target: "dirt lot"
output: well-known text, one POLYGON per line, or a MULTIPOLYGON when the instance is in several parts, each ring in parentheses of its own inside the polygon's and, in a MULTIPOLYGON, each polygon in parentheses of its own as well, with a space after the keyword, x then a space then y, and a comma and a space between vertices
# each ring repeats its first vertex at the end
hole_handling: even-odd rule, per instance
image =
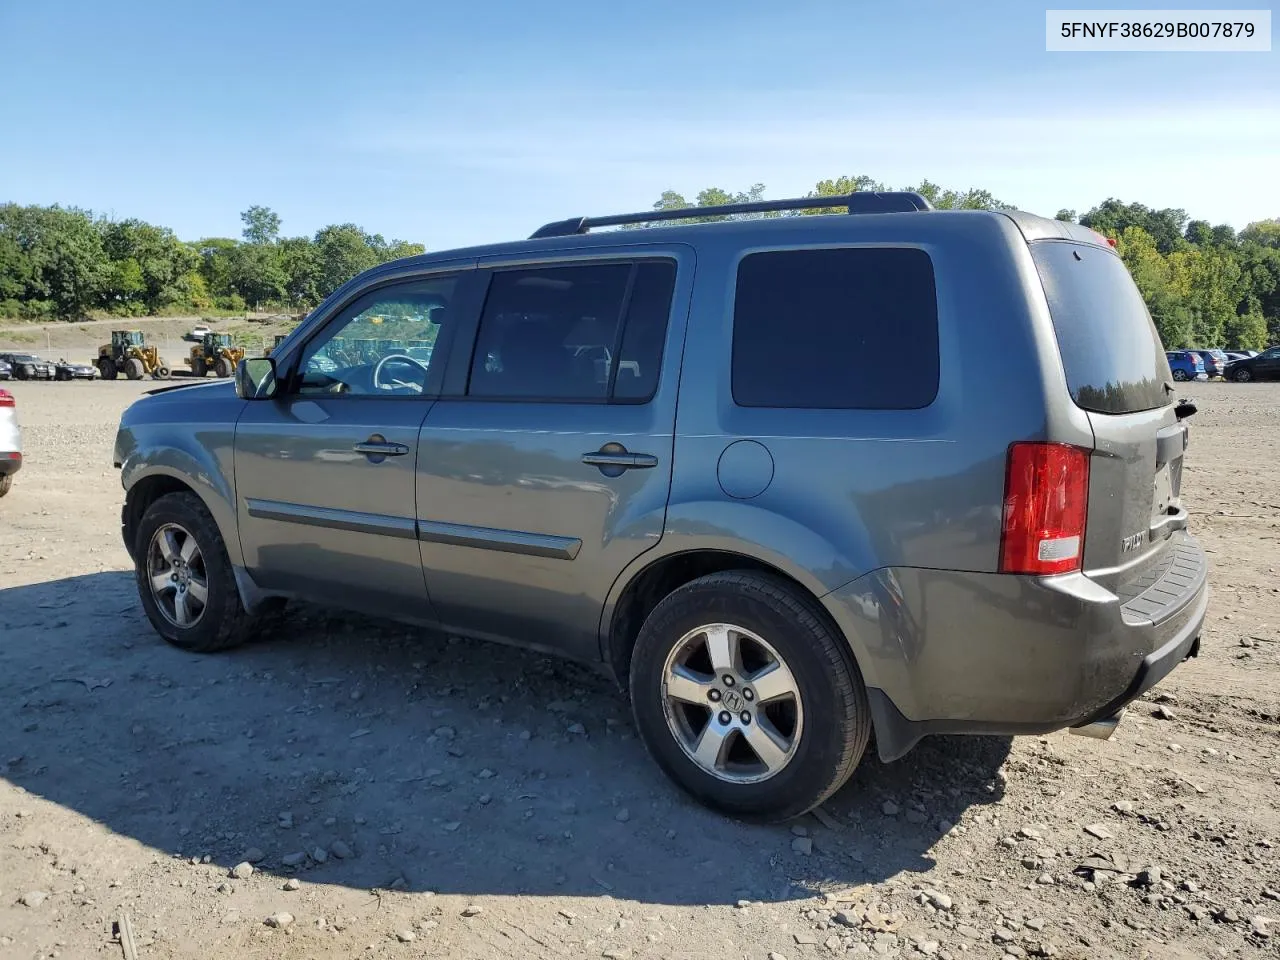
MULTIPOLYGON (((147 342, 159 346, 161 356, 177 371, 184 372, 183 358, 188 355, 191 344, 183 341, 181 337, 200 321, 200 317, 147 317, 64 323, 17 323, 0 320, 0 351, 19 351, 34 352, 48 359, 64 358, 72 362, 93 363, 99 345, 109 341, 113 329, 138 329, 144 332, 147 342)), ((207 320, 215 330, 232 334, 237 343, 244 343, 255 355, 272 344, 274 335, 289 332, 294 324, 286 320, 269 319, 264 315, 252 320, 236 317, 207 320)))
POLYGON ((118 530, 121 489, 109 455, 118 414, 147 383, 16 384, 28 460, 0 516, 0 957, 125 957, 112 926, 127 914, 142 958, 550 957, 720 958, 921 957, 1199 958, 1280 956, 1280 478, 1280 385, 1195 385, 1184 392, 1198 401, 1184 488, 1212 563, 1213 598, 1201 653, 1137 705, 1109 743, 1074 737, 934 739, 889 767, 870 758, 822 814, 787 828, 735 824, 694 806, 664 780, 633 737, 622 697, 596 675, 530 653, 418 635, 402 627, 308 609, 294 611, 279 637, 220 656, 190 656, 160 643, 142 616, 118 530))

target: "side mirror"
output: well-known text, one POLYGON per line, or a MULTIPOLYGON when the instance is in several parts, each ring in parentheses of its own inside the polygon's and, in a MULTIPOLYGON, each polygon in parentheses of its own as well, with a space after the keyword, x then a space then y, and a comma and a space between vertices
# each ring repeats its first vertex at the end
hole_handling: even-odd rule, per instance
POLYGON ((236 393, 239 398, 246 400, 261 400, 270 399, 275 396, 277 388, 276 367, 275 359, 270 357, 242 359, 237 366, 235 378, 236 393))

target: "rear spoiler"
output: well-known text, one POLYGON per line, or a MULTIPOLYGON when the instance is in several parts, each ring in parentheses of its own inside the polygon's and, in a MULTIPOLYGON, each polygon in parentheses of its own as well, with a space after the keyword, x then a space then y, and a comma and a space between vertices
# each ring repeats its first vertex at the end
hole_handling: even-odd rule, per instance
POLYGON ((1115 249, 1116 241, 1086 226, 1068 221, 1052 220, 1020 211, 1001 211, 1017 224, 1028 243, 1040 240, 1058 239, 1079 242, 1111 249, 1115 249))

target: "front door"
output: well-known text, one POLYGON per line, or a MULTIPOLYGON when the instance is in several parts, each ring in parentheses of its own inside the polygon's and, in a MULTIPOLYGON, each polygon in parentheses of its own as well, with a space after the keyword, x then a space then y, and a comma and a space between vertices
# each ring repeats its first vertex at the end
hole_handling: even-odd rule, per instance
MULTIPOLYGON (((661 540, 670 483, 677 380, 693 267, 692 252, 682 246, 638 258, 631 254, 543 266, 485 264, 491 278, 474 346, 462 364, 451 362, 445 394, 429 413, 419 438, 418 531, 428 584, 443 624, 459 632, 548 648, 586 659, 598 658, 599 617, 607 591, 626 564, 661 540)), ((459 348, 473 340, 459 335, 459 348)))
POLYGON ((434 350, 442 319, 448 324, 448 308, 459 287, 459 274, 451 273, 397 282, 365 292, 340 309, 283 366, 277 398, 247 404, 236 430, 235 451, 239 527, 246 566, 260 586, 375 614, 434 622, 416 541, 415 482, 420 427, 438 393, 444 350, 434 350))

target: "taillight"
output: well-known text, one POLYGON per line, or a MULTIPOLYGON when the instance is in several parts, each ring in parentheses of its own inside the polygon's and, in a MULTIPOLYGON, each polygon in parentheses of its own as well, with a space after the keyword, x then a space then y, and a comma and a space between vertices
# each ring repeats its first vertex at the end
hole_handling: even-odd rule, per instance
POLYGON ((0 407, 16 407, 15 397, 6 390, 0 388, 0 407))
POLYGON ((1019 442, 1011 445, 1008 454, 999 570, 1003 573, 1046 575, 1077 571, 1082 564, 1089 483, 1089 453, 1085 450, 1061 443, 1019 442))

